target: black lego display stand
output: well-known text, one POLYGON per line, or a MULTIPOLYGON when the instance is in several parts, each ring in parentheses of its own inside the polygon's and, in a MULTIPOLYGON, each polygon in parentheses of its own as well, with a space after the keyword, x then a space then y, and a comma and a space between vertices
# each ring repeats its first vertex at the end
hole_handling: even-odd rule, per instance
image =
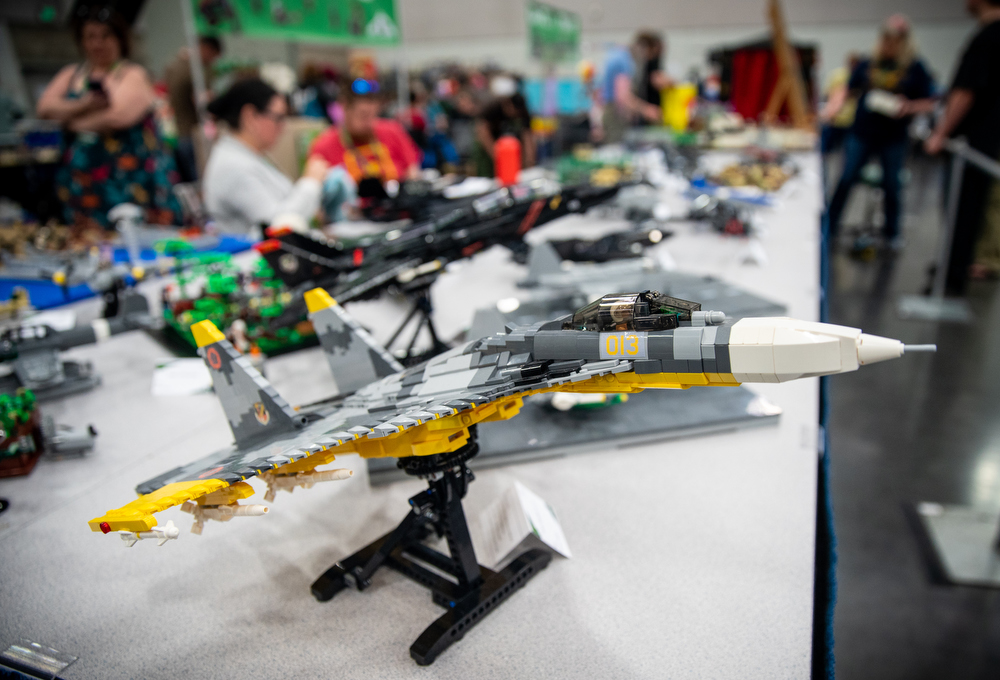
POLYGON ((479 452, 473 426, 469 443, 453 453, 399 459, 399 466, 408 474, 428 479, 428 488, 409 499, 411 511, 396 528, 349 557, 336 563, 314 582, 310 590, 318 601, 326 601, 351 584, 361 592, 370 586, 372 576, 379 567, 387 566, 428 588, 432 594, 434 602, 448 610, 425 630, 410 647, 411 657, 420 665, 429 665, 449 646, 463 637, 465 633, 550 562, 552 554, 542 549, 530 549, 517 557, 498 573, 478 564, 461 502, 475 476, 465 463, 479 452), (450 556, 433 549, 422 542, 433 533, 446 539, 450 556), (435 572, 442 572, 453 578, 446 578, 435 572))

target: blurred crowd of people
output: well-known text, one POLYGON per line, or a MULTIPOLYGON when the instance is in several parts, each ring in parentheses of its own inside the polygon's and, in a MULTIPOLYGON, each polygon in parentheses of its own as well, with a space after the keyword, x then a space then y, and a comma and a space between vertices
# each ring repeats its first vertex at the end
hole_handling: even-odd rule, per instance
MULTIPOLYGON (((444 64, 412 74, 378 73, 373 62, 343 68, 308 63, 299 74, 266 68, 214 78, 224 46, 216 37, 201 37, 194 55, 183 47, 162 74, 158 90, 150 73, 130 59, 129 26, 111 7, 82 5, 72 24, 82 60, 60 70, 37 103, 37 117, 57 122, 64 131, 64 152, 56 183, 67 223, 89 221, 106 226, 108 209, 126 201, 145 207, 151 223, 179 224, 186 218, 173 187, 177 182, 199 182, 204 208, 222 230, 247 232, 292 213, 304 221, 347 219, 358 196, 388 191, 425 171, 493 177, 495 143, 505 135, 518 139, 523 168, 536 164, 540 150, 521 78, 500 68, 444 64), (311 118, 326 126, 312 142, 297 182, 278 171, 267 155, 281 139, 288 116, 311 118), (164 144, 157 113, 171 111, 173 145, 164 144), (192 57, 201 65, 206 91, 199 102, 192 74, 192 57), (408 82, 402 98, 395 89, 408 82)), ((870 56, 852 55, 849 64, 834 75, 820 114, 823 153, 843 149, 844 167, 830 197, 827 217, 830 235, 836 237, 847 201, 869 158, 879 159, 884 211, 883 239, 889 249, 900 249, 901 171, 913 145, 910 134, 913 117, 941 113, 923 149, 932 155, 941 151, 949 137, 963 133, 972 147, 995 159, 1000 155, 1000 75, 1000 0, 965 0, 981 27, 967 47, 951 86, 942 91, 920 57, 908 19, 896 14, 885 20, 870 56)), ((611 46, 599 75, 593 67, 583 79, 591 105, 587 123, 593 142, 619 142, 629 127, 663 121, 660 94, 673 83, 664 66, 666 47, 661 35, 643 31, 627 46, 611 46)), ((975 275, 1000 274, 1000 226, 995 225, 999 195, 994 179, 970 166, 965 172, 948 280, 950 292, 962 293, 970 264, 975 275)))
MULTIPOLYGON (((158 79, 130 59, 130 27, 111 6, 82 5, 72 23, 82 60, 61 70, 47 86, 37 105, 37 117, 54 121, 64 130, 64 151, 56 189, 67 224, 93 223, 108 228, 108 210, 125 201, 144 207, 149 223, 181 224, 192 217, 192 206, 179 204, 174 185, 188 182, 199 188, 200 205, 221 231, 252 232, 281 216, 297 215, 301 221, 335 221, 357 215, 352 209, 358 197, 394 190, 399 182, 415 179, 424 171, 494 177, 494 146, 504 135, 518 139, 523 169, 536 164, 539 149, 521 78, 498 67, 443 64, 400 78, 393 72, 379 74, 373 62, 352 62, 342 71, 330 65, 306 64, 298 75, 283 66, 231 70, 220 77, 216 70, 225 47, 217 37, 201 36, 194 52, 183 46, 158 79), (312 140, 298 180, 293 181, 275 167, 268 155, 285 135, 285 121, 292 116, 320 121, 328 127, 312 140), (195 83, 194 70, 203 72, 201 101, 195 83), (408 91, 398 96, 401 81, 408 91)), ((644 31, 631 46, 611 49, 601 84, 593 83, 591 125, 594 141, 619 141, 629 125, 660 120, 659 93, 666 80, 660 66, 664 48, 660 36, 644 31)))

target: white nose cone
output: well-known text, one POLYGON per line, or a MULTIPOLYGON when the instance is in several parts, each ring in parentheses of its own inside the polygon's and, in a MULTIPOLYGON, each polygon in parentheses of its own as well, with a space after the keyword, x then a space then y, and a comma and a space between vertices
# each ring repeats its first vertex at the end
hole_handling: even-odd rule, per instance
POLYGON ((904 352, 904 344, 898 340, 862 333, 858 339, 858 364, 866 365, 891 359, 899 358, 904 352))
POLYGON ((866 334, 857 329, 830 324, 802 321, 786 318, 746 318, 735 323, 730 329, 729 348, 731 371, 738 382, 783 382, 800 378, 837 374, 856 370, 860 366, 900 357, 907 351, 933 351, 933 346, 906 346, 897 340, 866 334))

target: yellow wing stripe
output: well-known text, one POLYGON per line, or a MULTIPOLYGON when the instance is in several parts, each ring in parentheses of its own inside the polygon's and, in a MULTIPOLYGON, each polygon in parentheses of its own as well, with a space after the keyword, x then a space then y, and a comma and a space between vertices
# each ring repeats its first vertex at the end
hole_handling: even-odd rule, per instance
POLYGON ((119 509, 110 511, 100 517, 90 520, 89 525, 93 531, 102 531, 101 524, 106 522, 110 531, 150 531, 157 523, 152 514, 214 492, 219 491, 230 485, 226 482, 218 479, 207 479, 198 481, 176 482, 165 486, 152 493, 144 495, 119 509))
POLYGON ((545 391, 568 392, 627 393, 641 392, 645 389, 686 389, 693 386, 736 386, 741 385, 731 373, 724 374, 714 373, 666 373, 650 374, 620 373, 618 374, 609 374, 574 383, 570 382, 548 389, 545 391))
POLYGON ((500 398, 458 414, 428 421, 406 430, 375 439, 363 438, 332 447, 276 469, 273 474, 291 474, 309 471, 333 461, 336 455, 355 453, 365 458, 422 456, 455 451, 466 443, 469 435, 468 427, 478 423, 512 418, 519 413, 525 397, 542 392, 558 392, 636 393, 648 389, 685 389, 692 386, 739 386, 732 374, 704 373, 672 373, 646 374, 622 373, 598 376, 577 382, 569 382, 551 387, 542 388, 500 398))
MULTIPOLYGON (((559 392, 636 393, 648 388, 666 389, 710 385, 739 385, 732 374, 702 373, 671 373, 649 374, 620 373, 598 376, 577 382, 570 382, 511 395, 474 407, 467 411, 424 422, 409 429, 380 438, 370 439, 365 437, 328 448, 272 470, 274 475, 283 475, 309 472, 334 460, 337 455, 355 453, 365 458, 421 456, 452 452, 465 445, 469 437, 469 427, 478 423, 510 419, 519 413, 525 397, 542 392, 559 392)), ((89 522, 92 531, 102 531, 100 524, 107 523, 111 531, 150 531, 156 524, 153 514, 189 500, 211 505, 228 503, 253 495, 252 487, 240 481, 232 485, 217 479, 173 483, 89 522)))

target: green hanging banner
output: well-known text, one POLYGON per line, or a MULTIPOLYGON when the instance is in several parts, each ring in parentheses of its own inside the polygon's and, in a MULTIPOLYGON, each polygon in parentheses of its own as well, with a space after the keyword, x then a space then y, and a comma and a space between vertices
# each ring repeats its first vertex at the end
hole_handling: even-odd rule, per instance
POLYGON ((577 14, 535 1, 529 0, 526 7, 528 38, 531 55, 544 62, 551 63, 575 60, 579 56, 582 27, 580 18, 577 14))
POLYGON ((293 41, 332 43, 365 46, 390 46, 399 44, 401 37, 394 0, 191 0, 199 34, 237 34, 249 37, 293 41))

